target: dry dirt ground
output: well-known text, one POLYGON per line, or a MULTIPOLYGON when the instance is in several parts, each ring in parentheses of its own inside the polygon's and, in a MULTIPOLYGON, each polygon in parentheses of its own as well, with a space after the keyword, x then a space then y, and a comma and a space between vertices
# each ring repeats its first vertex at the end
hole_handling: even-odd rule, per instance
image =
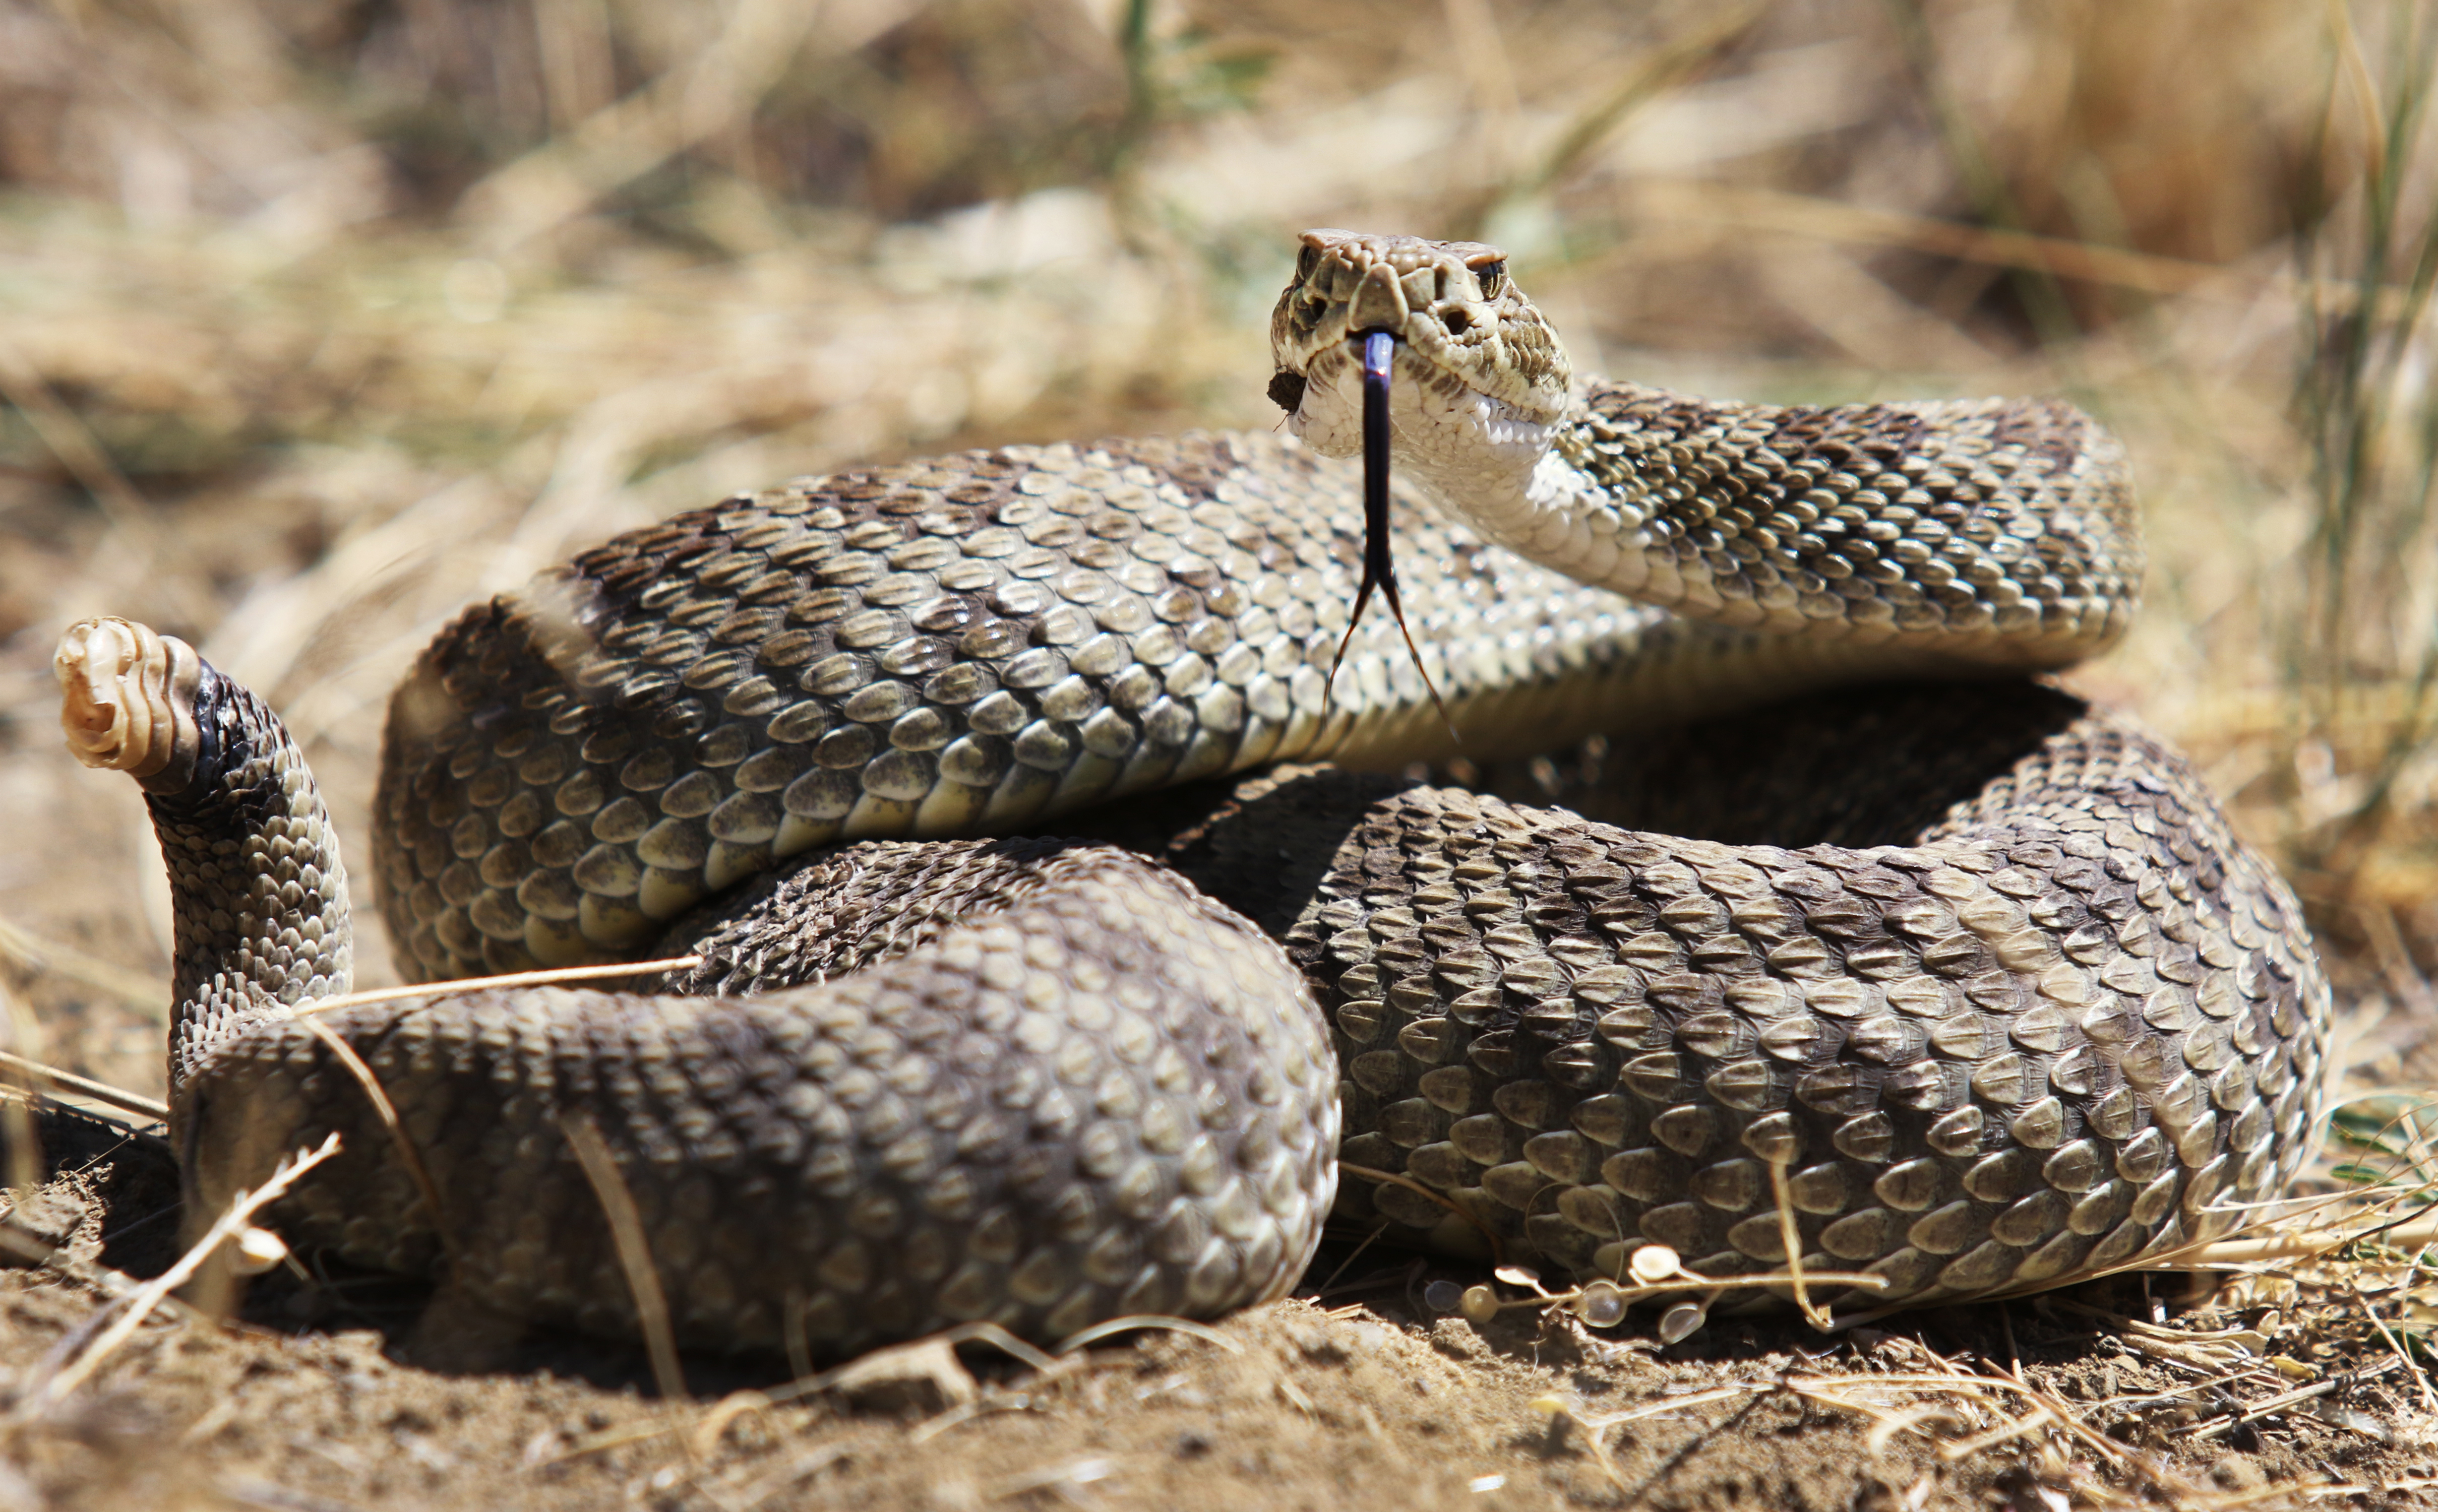
MULTIPOLYGON (((0 1389, 9 1399, 0 1507, 537 1508, 985 1507, 1847 1507, 2160 1505, 2427 1505, 2438 1493, 2426 1386, 2335 1284, 2279 1300, 2260 1282, 2195 1301, 2182 1278, 2126 1276, 2010 1305, 1924 1311, 1827 1338, 1787 1320, 1719 1321, 1687 1342, 1661 1348, 1643 1319, 1596 1333, 1561 1311, 1512 1306, 1485 1327, 1436 1310, 1480 1275, 1333 1242, 1297 1296, 1193 1335, 1151 1329, 1031 1363, 988 1347, 915 1346, 868 1363, 860 1379, 795 1380, 783 1362, 683 1359, 684 1394, 662 1398, 641 1352, 567 1337, 528 1337, 483 1372, 447 1373, 415 1364, 417 1290, 382 1277, 271 1275, 228 1325, 167 1314, 138 1329, 77 1390, 52 1389, 106 1317, 107 1271, 143 1276, 170 1261, 174 1177, 157 1140, 57 1112, 37 1121, 59 1171, 17 1208, 20 1231, 64 1242, 66 1269, 105 1278, 101 1287, 38 1266, 0 1273, 0 1389), (2246 1423, 2244 1409, 2329 1380, 2338 1384, 2246 1423)), ((2392 1320, 2397 1273, 2352 1268, 2392 1320)))

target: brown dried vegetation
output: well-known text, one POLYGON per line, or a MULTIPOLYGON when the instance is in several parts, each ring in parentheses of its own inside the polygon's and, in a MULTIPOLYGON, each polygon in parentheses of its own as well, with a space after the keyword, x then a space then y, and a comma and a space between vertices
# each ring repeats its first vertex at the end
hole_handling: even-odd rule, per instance
MULTIPOLYGON (((267 1279, 238 1331, 164 1311, 63 1392, 128 1282, 176 1259, 161 1151, 45 1116, 46 1171, 11 1112, 8 1243, 45 1263, 0 1275, 0 1505, 1736 1505, 2400 1504, 2438 1485, 2429 1224, 2431 971, 2438 966, 2438 412, 2429 336, 2438 270, 2438 23, 2412 0, 1884 0, 1740 4, 842 0, 658 7, 629 0, 0 0, 0 1046, 144 1092, 159 1091, 165 899, 133 791, 79 772, 58 747, 46 658, 72 618, 123 612, 187 637, 281 707, 304 739, 350 837, 362 836, 382 699, 417 645, 461 604, 617 530, 797 471, 996 441, 1266 423, 1260 326, 1298 227, 1325 222, 1499 239, 1591 370, 1778 400, 2064 389, 2124 432, 2145 483, 2154 548, 2149 606, 2129 643, 2072 679, 2175 735, 2302 888, 2327 945, 2364 1098, 2341 1113, 2323 1208, 2280 1220, 2213 1294, 2163 1275, 1834 1335, 1726 1322, 1663 1348, 1642 1314, 1607 1332, 1533 1301, 1475 1327, 1448 1299, 1484 1277, 1339 1244, 1294 1301, 1225 1326, 1027 1363, 938 1346, 799 1390, 780 1364, 681 1361, 691 1396, 655 1402, 644 1357, 560 1341, 458 1377, 401 1363, 417 1299, 370 1278, 267 1279), (2404 1224, 2376 1242, 2312 1254, 2311 1229, 2369 1215, 2404 1224)), ((364 987, 389 979, 368 918, 364 987)))

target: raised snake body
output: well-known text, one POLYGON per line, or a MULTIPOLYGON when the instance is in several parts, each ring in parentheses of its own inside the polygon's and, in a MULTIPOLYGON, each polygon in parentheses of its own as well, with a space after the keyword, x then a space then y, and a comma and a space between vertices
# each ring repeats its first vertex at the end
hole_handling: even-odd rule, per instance
POLYGON ((1811 1270, 1865 1269, 1885 1285, 1828 1298, 1846 1310, 2044 1286, 2221 1232, 2292 1173, 2315 1116, 2328 995, 2293 900, 2175 755, 2143 733, 2022 680, 1848 691, 1677 733, 1634 727, 1811 687, 2064 665, 2122 632, 2139 582, 2138 535, 2114 442, 2065 406, 1992 402, 1777 411, 1572 378, 1556 340, 1487 247, 1313 232, 1272 326, 1294 440, 1235 436, 996 450, 797 483, 621 537, 445 631, 392 705, 374 863, 404 970, 427 979, 699 948, 675 996, 528 987, 334 1011, 315 1029, 277 1010, 347 988, 345 887, 319 797, 270 712, 176 643, 117 623, 78 627, 61 653, 72 745, 145 782, 180 896, 175 1116, 197 1219, 330 1128, 346 1152, 278 1209, 293 1235, 373 1264, 431 1273, 501 1310, 631 1332, 635 1303, 574 1142, 596 1130, 636 1206, 681 1338, 834 1355, 976 1318, 1051 1340, 1126 1311, 1210 1315, 1282 1291, 1316 1242, 1337 1152, 1397 1182, 1348 1182, 1338 1207, 1458 1247, 1483 1234, 1581 1274, 1619 1275, 1635 1246, 1664 1242, 1705 1275, 1776 1269, 1791 1227, 1811 1270), (1353 589, 1352 478, 1321 457, 1353 448, 1353 336, 1396 336, 1398 461, 1423 487, 1397 521, 1407 612, 1469 756, 1528 755, 1609 732, 1612 768, 1566 798, 1639 828, 1348 770, 1286 770, 1234 790, 1195 782, 1289 758, 1387 768, 1449 753, 1395 630, 1368 624, 1325 687, 1353 589), (973 838, 1050 821, 1104 841, 973 838))

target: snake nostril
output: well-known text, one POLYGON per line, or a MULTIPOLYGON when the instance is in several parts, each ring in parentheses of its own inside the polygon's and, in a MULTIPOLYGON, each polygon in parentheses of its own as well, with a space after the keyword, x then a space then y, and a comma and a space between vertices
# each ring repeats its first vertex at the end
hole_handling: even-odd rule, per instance
POLYGON ((1442 319, 1445 328, 1452 334, 1464 334, 1472 328, 1472 321, 1469 311, 1459 307, 1447 311, 1442 319))

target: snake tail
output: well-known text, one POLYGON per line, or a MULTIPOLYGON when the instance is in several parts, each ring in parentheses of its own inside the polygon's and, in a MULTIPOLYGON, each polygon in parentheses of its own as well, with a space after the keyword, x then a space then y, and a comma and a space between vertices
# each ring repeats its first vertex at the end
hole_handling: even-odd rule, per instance
POLYGON ((293 741, 268 706, 178 642, 124 621, 90 621, 68 632, 57 662, 70 743, 87 764, 138 774, 168 859, 180 929, 170 1090, 190 1227, 198 1230, 292 1152, 338 1132, 343 1150, 269 1213, 293 1246, 439 1281, 501 1313, 631 1339, 638 1317, 611 1235, 565 1131, 582 1120, 598 1129, 639 1211, 680 1343, 727 1350, 777 1350, 793 1341, 824 1360, 981 1320, 1046 1344, 1122 1314, 1214 1316, 1281 1293, 1306 1264, 1334 1195, 1339 1102, 1327 1027, 1298 970, 1252 925, 1132 852, 1044 838, 848 846, 794 872, 787 894, 793 956, 815 983, 747 997, 508 988, 334 1010, 309 1022, 292 1011, 348 990, 351 939, 344 871, 328 813, 293 741), (398 1120, 386 1128, 366 1075, 398 1120))

